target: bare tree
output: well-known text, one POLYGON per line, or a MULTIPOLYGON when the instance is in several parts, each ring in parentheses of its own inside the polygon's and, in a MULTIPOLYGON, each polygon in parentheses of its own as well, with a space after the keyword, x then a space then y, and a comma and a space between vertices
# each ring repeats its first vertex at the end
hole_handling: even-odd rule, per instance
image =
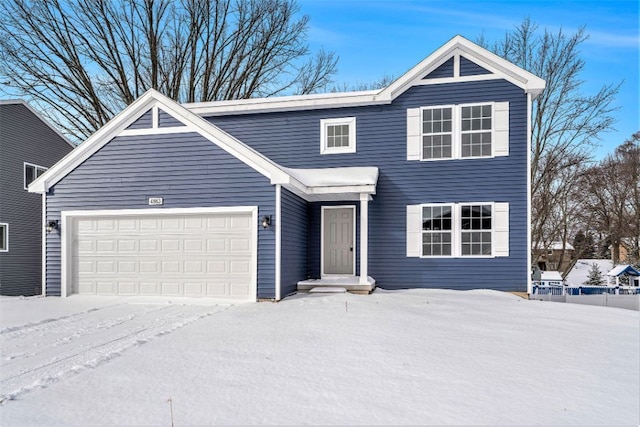
POLYGON ((481 36, 478 42, 508 60, 546 80, 546 88, 533 103, 531 160, 532 236, 534 248, 547 249, 552 241, 562 241, 565 246, 573 231, 569 227, 573 222, 573 217, 581 202, 567 197, 571 195, 580 197, 580 192, 571 191, 577 184, 584 169, 592 158, 593 147, 600 139, 603 133, 612 128, 614 121, 612 114, 616 109, 612 104, 622 84, 604 85, 597 93, 590 95, 583 94, 583 80, 579 77, 586 64, 580 55, 580 47, 588 38, 583 27, 573 34, 567 34, 561 30, 553 33, 545 29, 543 33, 539 35, 537 25, 527 18, 512 31, 507 33, 503 39, 491 45, 481 36))
POLYGON ((309 19, 307 15, 298 17, 299 8, 294 0, 3 0, 0 4, 0 77, 5 84, 4 92, 27 98, 40 105, 54 123, 76 138, 84 139, 147 90, 153 88, 180 102, 190 102, 238 99, 287 93, 311 93, 327 85, 336 70, 337 58, 334 53, 321 50, 312 55, 305 42, 309 19))
POLYGON ((633 261, 637 262, 639 257, 640 219, 640 132, 637 132, 628 140, 617 148, 614 153, 590 169, 585 175, 585 189, 588 195, 585 201, 583 213, 591 224, 595 225, 611 248, 612 261, 616 264, 620 261, 620 245, 624 242, 628 248, 628 257, 633 261))

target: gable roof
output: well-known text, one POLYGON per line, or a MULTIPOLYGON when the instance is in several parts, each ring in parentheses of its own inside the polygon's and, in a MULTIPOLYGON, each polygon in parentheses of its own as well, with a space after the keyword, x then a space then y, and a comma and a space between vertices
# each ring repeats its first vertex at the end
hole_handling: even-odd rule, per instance
POLYGON ((29 185, 29 192, 44 193, 104 146, 117 136, 142 134, 195 132, 207 139, 269 179, 272 184, 281 184, 296 194, 310 201, 329 200, 338 196, 345 198, 351 197, 356 198, 362 193, 375 194, 375 186, 377 179, 377 168, 334 168, 333 173, 345 178, 340 181, 330 181, 318 179, 318 172, 305 172, 301 169, 286 169, 201 117, 191 112, 171 99, 154 90, 149 90, 116 116, 84 142, 29 185), (136 129, 127 128, 152 109, 161 110, 180 122, 181 126, 170 128, 136 129), (375 169, 375 180, 370 179, 373 173, 375 169))
POLYGON ((0 105, 20 105, 24 106, 28 110, 37 118, 47 126, 53 131, 67 144, 73 148, 78 147, 70 141, 56 128, 47 120, 39 113, 25 101, 21 99, 10 99, 8 100, 0 100, 0 105))
POLYGON ((625 274, 632 276, 640 276, 640 272, 634 268, 630 265, 619 265, 617 266, 616 266, 610 271, 606 274, 609 276, 615 277, 620 275, 625 274))
POLYGON ((457 35, 387 87, 380 90, 289 96, 240 100, 192 103, 184 104, 187 109, 201 115, 222 115, 331 108, 384 104, 388 104, 413 86, 419 84, 438 84, 456 81, 474 81, 492 79, 504 79, 521 88, 535 99, 545 87, 545 81, 538 77, 459 35, 457 35), (478 76, 459 76, 459 56, 465 57, 491 73, 478 76), (454 65, 454 77, 444 78, 422 79, 452 58, 458 63, 457 69, 454 65))

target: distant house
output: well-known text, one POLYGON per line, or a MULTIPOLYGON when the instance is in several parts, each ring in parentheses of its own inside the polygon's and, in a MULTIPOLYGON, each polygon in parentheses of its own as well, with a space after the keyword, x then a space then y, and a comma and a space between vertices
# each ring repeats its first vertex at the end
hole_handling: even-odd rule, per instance
MULTIPOLYGON (((637 250, 639 238, 634 239, 632 238, 622 238, 618 246, 618 258, 617 263, 627 263, 629 264, 640 261, 637 254, 637 250), (634 247, 636 249, 634 252, 634 247)), ((610 245, 608 249, 610 250, 612 261, 617 261, 614 259, 615 255, 614 246, 610 245)))
POLYGON ((42 198, 35 194, 29 193, 27 189, 28 185, 73 149, 74 145, 70 142, 25 102, 21 100, 2 100, 0 104, 0 295, 23 295, 28 296, 42 293, 42 242, 45 225, 42 213, 42 198))
POLYGON ((540 286, 563 286, 564 282, 561 275, 559 271, 541 271, 540 286))
POLYGON ((198 103, 181 105, 156 91, 148 91, 30 186, 29 190, 42 194, 48 219, 59 227, 46 235, 46 294, 155 295, 278 300, 306 287, 338 285, 354 291, 369 292, 375 285, 390 289, 421 288, 528 290, 530 266, 528 175, 530 144, 529 120, 532 102, 544 88, 545 81, 458 35, 385 88, 377 90, 198 103))
POLYGON ((570 267, 574 252, 574 248, 570 243, 563 244, 563 242, 556 241, 549 244, 547 248, 533 248, 533 255, 539 269, 543 271, 558 271, 563 272, 570 267))

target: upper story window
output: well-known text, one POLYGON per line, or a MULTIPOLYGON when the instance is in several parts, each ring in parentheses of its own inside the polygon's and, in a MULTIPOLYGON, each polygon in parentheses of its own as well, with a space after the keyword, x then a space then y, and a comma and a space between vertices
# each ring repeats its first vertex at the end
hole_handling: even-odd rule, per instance
POLYGON ((356 152, 356 117, 347 117, 349 118, 325 119, 321 120, 321 139, 320 154, 326 154, 352 153, 356 152))
POLYGON ((7 252, 8 250, 8 224, 4 223, 0 223, 0 252, 7 252))
POLYGON ((32 164, 26 163, 25 161, 24 166, 24 190, 28 189, 28 185, 45 172, 47 168, 32 164))
POLYGON ((437 159, 452 158, 453 153, 452 146, 453 127, 452 124, 452 113, 453 107, 443 107, 441 108, 425 108, 422 112, 422 120, 423 144, 422 151, 424 159, 437 159))
POLYGON ((407 160, 426 160, 424 161, 454 159, 483 158, 509 155, 509 102, 488 102, 476 104, 430 106, 407 109, 407 160))

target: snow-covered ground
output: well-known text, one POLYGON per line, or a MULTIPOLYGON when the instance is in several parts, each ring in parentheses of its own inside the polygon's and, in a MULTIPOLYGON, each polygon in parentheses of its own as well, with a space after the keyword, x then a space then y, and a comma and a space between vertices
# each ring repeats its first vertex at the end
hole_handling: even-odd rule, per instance
POLYGON ((638 425, 640 418, 640 320, 638 311, 526 300, 512 295, 490 291, 461 292, 436 290, 377 291, 371 295, 331 294, 296 295, 279 303, 216 305, 210 301, 73 297, 59 298, 0 298, 0 416, 0 425, 171 425, 171 408, 175 425, 216 424, 315 424, 614 425, 638 425))

